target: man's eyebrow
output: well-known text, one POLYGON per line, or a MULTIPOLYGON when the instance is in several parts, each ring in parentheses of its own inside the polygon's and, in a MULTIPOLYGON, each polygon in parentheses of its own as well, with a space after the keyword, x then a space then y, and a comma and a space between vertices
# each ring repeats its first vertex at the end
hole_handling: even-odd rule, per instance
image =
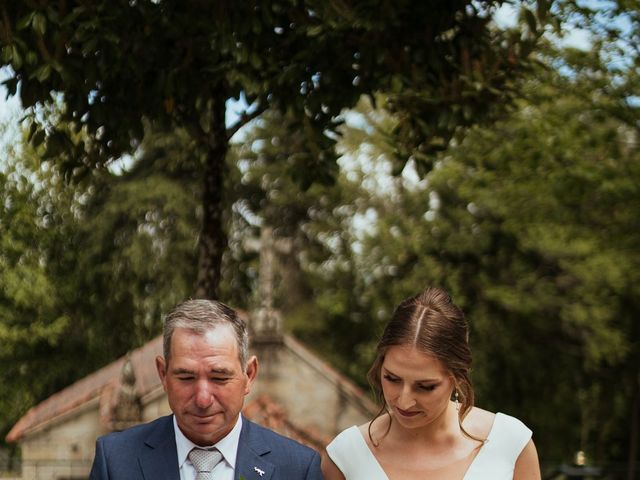
MULTIPOLYGON (((222 367, 214 367, 209 370, 209 374, 224 375, 231 376, 234 372, 230 369, 222 367)), ((195 375, 195 372, 186 368, 178 367, 172 369, 172 373, 176 375, 195 375)))

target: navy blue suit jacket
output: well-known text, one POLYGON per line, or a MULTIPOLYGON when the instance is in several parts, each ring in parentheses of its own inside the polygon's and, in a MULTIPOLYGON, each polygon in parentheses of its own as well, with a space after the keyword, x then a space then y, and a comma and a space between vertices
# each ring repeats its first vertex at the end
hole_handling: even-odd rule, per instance
MULTIPOLYGON (((121 432, 115 432, 99 438, 96 443, 96 453, 89 480, 180 480, 174 429, 173 424, 173 415, 168 415, 149 423, 133 427, 121 432)), ((323 480, 320 468, 320 457, 318 452, 249 421, 243 418, 242 428, 240 436, 234 478, 239 480, 242 475, 243 480, 323 480)))

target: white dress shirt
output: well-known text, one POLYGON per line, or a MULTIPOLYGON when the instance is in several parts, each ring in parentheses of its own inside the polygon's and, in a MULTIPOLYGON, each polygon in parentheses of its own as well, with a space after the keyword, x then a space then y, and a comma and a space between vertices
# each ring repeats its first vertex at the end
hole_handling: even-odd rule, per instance
POLYGON ((242 426, 242 417, 240 414, 236 423, 230 433, 215 444, 210 446, 199 446, 190 441, 182 432, 178 426, 175 415, 174 414, 173 418, 179 468, 181 480, 195 480, 197 472, 188 457, 189 452, 195 447, 207 448, 215 446, 220 451, 223 456, 223 460, 213 469, 213 474, 216 480, 233 480, 234 476, 235 466, 240 434, 242 426))

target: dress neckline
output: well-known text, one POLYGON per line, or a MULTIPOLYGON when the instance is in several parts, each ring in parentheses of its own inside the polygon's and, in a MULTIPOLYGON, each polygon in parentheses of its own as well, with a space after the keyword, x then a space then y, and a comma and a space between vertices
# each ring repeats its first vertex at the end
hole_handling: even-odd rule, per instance
MULTIPOLYGON (((472 461, 469 465, 464 475, 461 480, 467 480, 468 475, 473 471, 476 464, 480 463, 478 460, 483 456, 483 452, 485 452, 492 436, 499 417, 504 416, 501 412, 496 413, 487 437, 472 461)), ((389 480, 389 478, 367 443, 358 426, 352 426, 351 428, 356 430, 357 436, 361 442, 372 462, 372 463, 378 471, 382 478, 389 480)))

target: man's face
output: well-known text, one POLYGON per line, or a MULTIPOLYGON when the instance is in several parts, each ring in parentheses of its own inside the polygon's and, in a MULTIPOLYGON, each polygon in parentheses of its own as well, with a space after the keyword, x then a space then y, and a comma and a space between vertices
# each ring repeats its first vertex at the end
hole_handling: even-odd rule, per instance
POLYGON ((204 446, 213 444, 228 434, 234 426, 257 372, 257 360, 253 356, 248 362, 245 369, 240 363, 237 341, 231 326, 221 325, 201 335, 179 327, 174 331, 171 342, 171 351, 168 364, 163 357, 157 357, 156 366, 171 408, 175 416, 179 427, 185 436, 198 445, 204 446))

